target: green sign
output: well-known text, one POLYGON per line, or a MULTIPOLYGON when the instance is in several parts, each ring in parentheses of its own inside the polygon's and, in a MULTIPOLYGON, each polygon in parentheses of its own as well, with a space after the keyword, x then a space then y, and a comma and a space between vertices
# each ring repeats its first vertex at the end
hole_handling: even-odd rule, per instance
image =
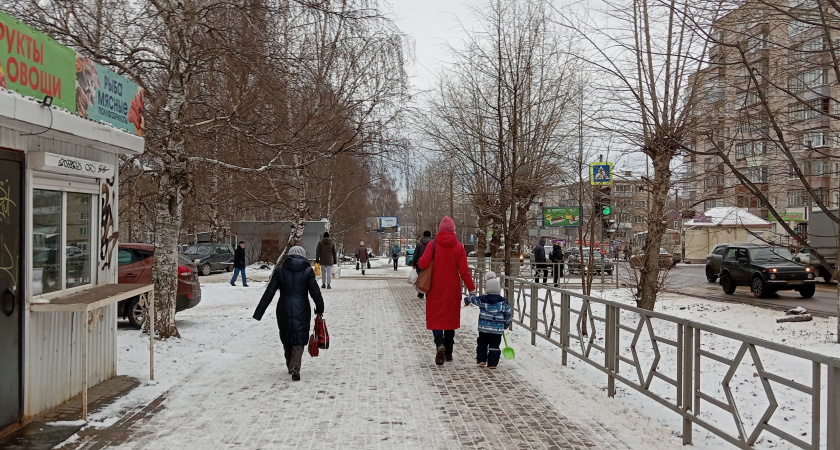
POLYGON ((53 97, 53 104, 76 113, 75 78, 75 52, 69 48, 62 45, 46 35, 26 25, 5 13, 0 12, 0 87, 15 91, 23 95, 41 99, 48 95, 53 97))
POLYGON ((582 225, 582 210, 580 206, 570 206, 568 207, 544 207, 542 212, 543 218, 543 227, 566 227, 571 226, 573 227, 582 225))
POLYGON ((107 123, 140 137, 145 134, 144 109, 144 91, 138 85, 64 46, 42 33, 0 11, 0 87, 41 100, 48 95, 54 98, 52 104, 89 119, 107 123))
MULTIPOLYGON (((804 221, 804 213, 779 213, 782 220, 787 222, 794 221, 804 221)), ((775 217, 772 214, 768 214, 768 221, 776 221, 775 217)))
POLYGON ((130 133, 143 136, 145 125, 143 120, 144 92, 138 85, 81 55, 77 55, 75 65, 77 69, 76 78, 77 108, 79 115, 97 121, 105 122, 130 133))

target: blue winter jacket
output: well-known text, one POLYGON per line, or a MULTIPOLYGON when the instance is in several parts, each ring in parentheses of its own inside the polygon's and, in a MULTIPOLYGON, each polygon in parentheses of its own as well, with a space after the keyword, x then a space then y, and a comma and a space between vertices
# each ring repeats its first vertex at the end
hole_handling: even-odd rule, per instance
POLYGON ((488 294, 481 296, 474 295, 464 299, 465 304, 474 304, 480 308, 478 331, 493 334, 503 334, 504 329, 510 328, 512 315, 511 308, 503 296, 496 294, 488 294))

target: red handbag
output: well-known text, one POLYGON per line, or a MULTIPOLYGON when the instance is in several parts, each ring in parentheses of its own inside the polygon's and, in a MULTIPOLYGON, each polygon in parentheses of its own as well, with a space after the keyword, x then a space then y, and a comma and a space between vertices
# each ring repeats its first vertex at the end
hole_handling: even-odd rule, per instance
POLYGON ((314 334, 310 336, 310 337, 308 345, 308 351, 311 357, 317 357, 319 354, 319 346, 314 334))
POLYGON ((317 342, 317 346, 322 349, 329 349, 330 341, 326 323, 321 314, 317 314, 315 320, 315 338, 317 342))

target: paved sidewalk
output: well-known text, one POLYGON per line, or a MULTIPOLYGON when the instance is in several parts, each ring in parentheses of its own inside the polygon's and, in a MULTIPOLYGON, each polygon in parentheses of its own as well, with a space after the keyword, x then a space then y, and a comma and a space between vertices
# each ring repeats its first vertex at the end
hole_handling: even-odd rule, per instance
POLYGON ((328 325, 332 340, 330 350, 323 350, 317 359, 304 355, 301 382, 293 382, 285 370, 272 305, 264 320, 234 336, 223 348, 224 364, 205 364, 144 409, 130 413, 107 429, 82 429, 77 440, 62 448, 85 449, 112 447, 135 449, 158 448, 372 448, 509 448, 604 449, 623 448, 601 428, 596 432, 585 425, 573 423, 518 374, 517 360, 503 361, 495 372, 475 366, 473 358, 476 327, 472 320, 464 320, 456 338, 455 361, 439 367, 434 364, 434 346, 425 325, 424 303, 396 271, 374 278, 344 277, 324 292, 328 325))

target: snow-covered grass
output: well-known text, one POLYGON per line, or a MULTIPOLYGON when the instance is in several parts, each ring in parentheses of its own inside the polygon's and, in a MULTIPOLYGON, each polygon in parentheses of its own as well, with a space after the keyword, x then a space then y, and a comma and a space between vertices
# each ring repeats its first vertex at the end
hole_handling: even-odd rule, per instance
MULTIPOLYGON (((607 374, 569 354, 567 367, 560 366, 561 350, 553 344, 537 336, 535 348, 522 343, 530 343, 530 333, 521 327, 514 327, 518 354, 521 348, 528 362, 523 373, 550 398, 557 398, 564 407, 563 411, 582 420, 609 411, 607 427, 621 429, 613 413, 619 410, 632 427, 618 431, 633 447, 658 444, 676 448, 682 441, 682 417, 621 382, 616 382, 617 390, 615 398, 607 398, 607 374), (650 430, 657 430, 670 436, 659 436, 650 430), (552 363, 530 362, 544 358, 552 363)), ((787 346, 806 350, 835 358, 840 354, 840 347, 835 342, 835 319, 815 318, 812 322, 775 323, 784 313, 738 304, 723 304, 681 295, 664 294, 657 305, 656 311, 787 346)), ((770 404, 750 348, 736 367, 730 383, 732 398, 744 423, 747 436, 751 433, 770 404)), ((812 432, 811 396, 775 382, 769 382, 779 406, 768 423, 809 443, 812 432)), ((763 370, 807 386, 812 385, 812 364, 807 360, 756 345, 755 350, 763 370)), ((700 390, 723 403, 729 402, 721 383, 731 366, 703 356, 701 362, 700 390)), ((732 361, 742 346, 741 341, 705 331, 701 333, 701 348, 732 361)), ((733 436, 739 435, 732 414, 705 400, 701 400, 701 418, 733 436)), ((643 379, 656 358, 646 324, 635 347, 643 379)), ((677 376, 677 352, 673 346, 658 343, 660 358, 656 371, 674 380, 677 376)), ((693 439, 695 448, 729 448, 728 443, 698 426, 694 426, 693 439)), ((654 376, 649 390, 676 406, 677 388, 654 376)), ((677 325, 666 321, 650 320, 655 337, 677 341, 677 325)), ((765 431, 754 448, 798 448, 765 431)), ((594 296, 631 305, 631 293, 625 289, 596 292, 594 296)), ((621 330, 619 354, 633 360, 631 345, 633 333, 621 330)), ((826 434, 826 373, 823 365, 821 383, 822 435, 826 434)), ((641 385, 635 366, 621 361, 618 373, 641 385)), ((621 316, 622 324, 635 328, 640 320, 637 314, 624 311, 621 316)), ((604 345, 604 323, 596 321, 596 344, 604 345)), ((604 364, 604 354, 594 348, 589 356, 600 365, 604 364)), ((604 306, 594 305, 593 311, 597 317, 604 317, 604 306)), ((570 345, 577 351, 582 351, 579 342, 573 339, 570 345)), ((574 331, 578 316, 572 312, 571 322, 574 331)), ((580 301, 572 300, 572 309, 580 309, 580 301)), ((555 330, 554 340, 559 340, 559 331, 555 330)), ((559 308, 555 324, 559 328, 559 308)), ((559 304, 559 295, 553 300, 559 304)), ((551 319, 551 310, 545 312, 551 319)))
MULTIPOLYGON (((190 389, 189 377, 201 368, 224 368, 233 358, 229 349, 262 343, 242 341, 263 336, 246 330, 256 324, 250 317, 266 283, 252 280, 249 288, 231 286, 226 282, 207 282, 202 285, 202 303, 196 308, 178 313, 177 324, 183 338, 155 342, 155 381, 149 380, 148 337, 122 323, 118 332, 118 374, 137 378, 141 385, 108 407, 89 416, 88 427, 106 428, 127 413, 145 406, 171 388, 190 389)), ((682 419, 679 415, 619 381, 614 399, 607 396, 607 375, 570 354, 568 366, 561 366, 561 350, 538 336, 532 347, 528 330, 516 325, 508 340, 516 350, 516 359, 504 362, 534 386, 567 417, 595 430, 605 429, 631 449, 681 448, 682 419)), ((716 303, 682 295, 664 294, 658 303, 656 311, 833 357, 840 355, 840 346, 834 343, 835 319, 816 318, 811 322, 777 324, 775 320, 781 313, 745 305, 716 303)), ((733 395, 750 432, 768 403, 749 351, 737 369, 731 383, 733 395)), ((773 390, 780 405, 771 423, 804 440, 810 440, 811 428, 810 397, 773 383, 773 390)), ((811 382, 811 366, 781 353, 757 349, 766 370, 807 385, 811 382)), ((727 402, 719 383, 728 369, 725 365, 703 358, 701 388, 715 399, 727 402)), ((705 332, 700 336, 703 348, 731 359, 742 345, 737 341, 705 332)), ((700 408, 704 419, 730 432, 735 432, 732 416, 703 400, 700 408)), ((696 425, 693 433, 694 449, 731 448, 730 444, 696 425)), ((672 347, 660 344, 661 359, 659 366, 661 373, 675 378, 676 353, 672 347)), ((648 333, 644 333, 636 347, 643 368, 649 367, 654 357, 648 333)), ((631 294, 625 290, 595 291, 594 296, 631 305, 631 294)), ((655 378, 650 389, 675 404, 676 389, 655 378)), ((765 432, 755 446, 759 449, 794 447, 765 432)), ((657 336, 676 340, 676 327, 659 321, 651 321, 657 336)), ((478 308, 463 308, 462 327, 473 327, 477 321, 478 308)), ((621 355, 632 358, 630 333, 621 331, 621 355)), ((254 265, 248 268, 249 279, 268 278, 271 272, 254 265)), ((620 373, 633 381, 637 378, 635 368, 621 362, 620 373)), ((623 325, 635 326, 639 318, 625 312, 621 317, 623 325)), ((603 343, 603 323, 596 322, 598 343, 603 343)), ((356 295, 370 295, 382 286, 372 281, 370 294, 360 291, 356 295)), ((603 363, 603 354, 593 351, 592 357, 603 363)), ((824 398, 826 379, 823 375, 821 385, 824 398)), ((595 308, 596 315, 603 315, 603 309, 595 308)), ((575 309, 581 304, 573 302, 575 309)))

